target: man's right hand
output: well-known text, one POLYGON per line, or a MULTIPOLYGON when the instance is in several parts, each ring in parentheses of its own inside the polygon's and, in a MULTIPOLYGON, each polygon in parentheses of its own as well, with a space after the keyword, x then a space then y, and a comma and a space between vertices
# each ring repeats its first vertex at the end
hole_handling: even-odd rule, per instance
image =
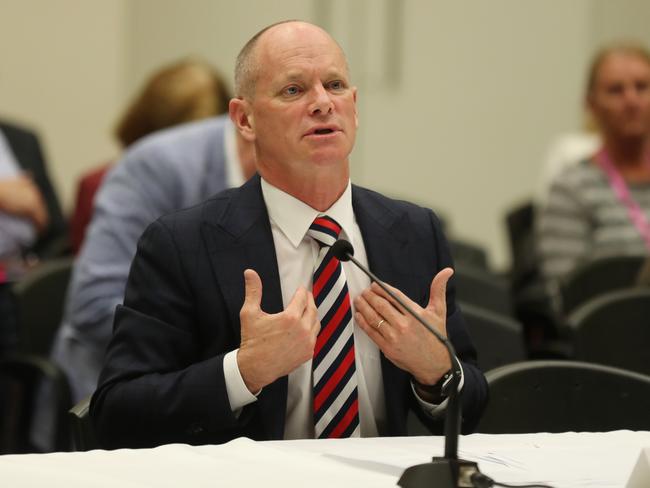
POLYGON ((49 218, 47 210, 40 192, 37 186, 29 176, 23 174, 19 176, 0 180, 0 211, 11 215, 28 219, 32 222, 39 232, 43 230, 47 225, 49 218))
POLYGON ((245 286, 245 301, 240 311, 241 333, 241 343, 237 356, 237 361, 241 376, 250 392, 255 393, 278 378, 288 374, 313 356, 316 340, 320 327, 317 310, 312 293, 301 287, 296 292, 285 310, 276 314, 268 314, 261 310, 262 284, 260 277, 255 271, 248 269, 244 272, 245 286))

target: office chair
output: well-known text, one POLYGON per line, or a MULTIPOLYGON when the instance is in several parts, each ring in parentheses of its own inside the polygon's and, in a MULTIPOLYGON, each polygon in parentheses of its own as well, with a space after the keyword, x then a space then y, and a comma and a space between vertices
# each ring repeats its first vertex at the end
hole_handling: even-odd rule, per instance
POLYGON ((13 285, 12 290, 15 297, 16 311, 19 339, 19 346, 22 351, 45 356, 49 355, 50 348, 55 334, 61 322, 65 298, 73 263, 73 257, 65 257, 42 262, 19 281, 13 285))
POLYGON ((54 449, 58 451, 68 451, 69 439, 66 413, 71 403, 71 397, 68 382, 63 372, 53 363, 46 358, 35 355, 17 353, 0 359, 0 423, 0 454, 39 452, 30 440, 30 434, 34 419, 34 415, 39 388, 47 387, 52 389, 51 404, 45 407, 52 414, 54 430, 54 449))
POLYGON ((637 430, 650 430, 650 377, 634 372, 608 366, 574 361, 530 361, 504 366, 488 372, 486 376, 490 391, 490 400, 476 431, 484 433, 517 433, 587 431, 592 432, 624 429, 637 430))
POLYGON ((537 260, 534 251, 534 231, 535 209, 533 202, 528 200, 513 207, 506 212, 505 219, 507 234, 509 239, 511 259, 511 278, 516 288, 525 285, 529 279, 529 274, 537 274, 537 260))
POLYGON ((635 286, 640 272, 645 261, 646 256, 612 256, 584 263, 571 272, 561 281, 560 290, 563 314, 567 315, 574 311, 580 305, 595 297, 613 290, 631 287, 635 286))
POLYGON ((513 317, 513 310, 509 286, 507 280, 485 269, 458 264, 454 268, 454 274, 451 279, 455 282, 457 299, 464 303, 479 307, 507 317, 513 317))
POLYGON ((451 253, 455 264, 469 266, 485 270, 489 269, 486 249, 479 245, 455 238, 449 238, 448 241, 451 253))
POLYGON ((567 319, 574 348, 574 358, 583 361, 601 363, 650 375, 650 288, 628 288, 607 293, 592 299, 574 311, 567 319))
POLYGON ((461 310, 471 337, 478 354, 478 365, 484 372, 503 365, 525 360, 527 356, 526 352, 522 326, 512 318, 497 314, 493 312, 467 303, 459 302, 459 306, 461 310))

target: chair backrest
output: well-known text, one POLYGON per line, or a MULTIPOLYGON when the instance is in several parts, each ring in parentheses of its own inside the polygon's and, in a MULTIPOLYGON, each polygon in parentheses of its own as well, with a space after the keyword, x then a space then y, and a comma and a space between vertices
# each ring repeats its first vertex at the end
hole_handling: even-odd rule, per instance
POLYGON ((635 286, 637 280, 646 258, 645 256, 612 256, 584 263, 579 266, 565 277, 560 284, 560 289, 562 304, 562 310, 565 315, 569 314, 582 304, 595 297, 614 290, 635 286))
POLYGON ((456 293, 457 299, 465 303, 486 309, 505 316, 513 317, 513 309, 509 284, 507 280, 487 270, 478 268, 472 266, 456 265, 454 274, 452 278, 456 286, 456 293))
POLYGON ((70 423, 72 446, 75 451, 87 451, 99 447, 96 438, 90 415, 90 406, 91 396, 87 396, 68 411, 70 423))
POLYGON ((537 267, 537 261, 534 250, 534 232, 535 208, 532 201, 526 201, 507 211, 505 218, 507 233, 509 240, 511 256, 511 263, 512 277, 515 283, 526 280, 527 275, 535 271, 537 267))
POLYGON ((614 291, 594 298, 576 310, 568 317, 567 321, 570 328, 575 351, 574 356, 579 360, 610 365, 650 375, 650 288, 630 288, 614 291))
POLYGON ((0 427, 0 454, 39 452, 38 448, 34 446, 30 440, 40 388, 47 388, 51 390, 51 404, 46 406, 39 405, 41 411, 48 410, 53 420, 54 434, 54 449, 58 451, 69 450, 69 431, 66 414, 71 402, 70 389, 65 375, 54 363, 43 357, 18 353, 0 359, 0 427))
POLYGON ((454 238, 449 238, 448 242, 455 265, 463 265, 470 266, 485 270, 489 269, 486 249, 477 244, 471 243, 467 241, 461 240, 454 238))
POLYGON ((487 433, 518 433, 584 431, 608 431, 621 429, 640 430, 650 430, 650 377, 638 373, 602 365, 573 361, 529 361, 501 367, 486 374, 490 392, 490 399, 477 431, 487 433))
POLYGON ((458 302, 473 342, 478 352, 478 365, 484 372, 503 365, 526 360, 525 344, 522 325, 510 317, 504 316, 466 303, 458 302))
POLYGON ((43 261, 13 286, 13 293, 15 297, 20 349, 26 352, 48 356, 54 336, 61 322, 67 289, 74 258, 66 257, 47 261, 43 261))

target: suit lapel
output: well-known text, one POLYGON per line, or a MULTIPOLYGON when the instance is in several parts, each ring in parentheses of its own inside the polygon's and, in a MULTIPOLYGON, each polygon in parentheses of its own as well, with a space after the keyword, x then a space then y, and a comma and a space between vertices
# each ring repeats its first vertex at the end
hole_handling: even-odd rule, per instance
POLYGON ((353 186, 352 200, 355 216, 362 234, 370 269, 381 279, 404 292, 408 296, 413 297, 417 290, 413 278, 408 250, 409 238, 409 227, 408 216, 395 211, 395 207, 387 207, 378 196, 367 190, 353 186))
MULTIPOLYGON (((202 235, 209 255, 213 273, 227 305, 234 335, 239 343, 240 335, 239 312, 244 301, 245 292, 243 273, 245 269, 253 269, 259 274, 263 284, 262 309, 268 313, 277 313, 283 310, 282 295, 276 256, 267 210, 261 193, 260 178, 256 175, 239 189, 233 191, 228 195, 229 201, 221 215, 207 215, 202 229, 202 235)), ((286 409, 287 387, 286 375, 264 388, 256 404, 269 439, 281 439, 283 435, 286 409)))

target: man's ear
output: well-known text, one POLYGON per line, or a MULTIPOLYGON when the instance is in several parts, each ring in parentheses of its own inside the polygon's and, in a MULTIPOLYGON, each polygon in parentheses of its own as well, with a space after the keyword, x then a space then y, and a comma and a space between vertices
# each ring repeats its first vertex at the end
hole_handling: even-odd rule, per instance
POLYGON ((255 134, 253 118, 250 108, 250 104, 245 100, 241 98, 232 98, 229 103, 229 114, 233 123, 244 139, 249 142, 254 142, 255 138, 255 134))
POLYGON ((359 122, 358 118, 357 101, 357 86, 352 88, 354 105, 355 115, 355 127, 358 128, 358 124, 359 122))

